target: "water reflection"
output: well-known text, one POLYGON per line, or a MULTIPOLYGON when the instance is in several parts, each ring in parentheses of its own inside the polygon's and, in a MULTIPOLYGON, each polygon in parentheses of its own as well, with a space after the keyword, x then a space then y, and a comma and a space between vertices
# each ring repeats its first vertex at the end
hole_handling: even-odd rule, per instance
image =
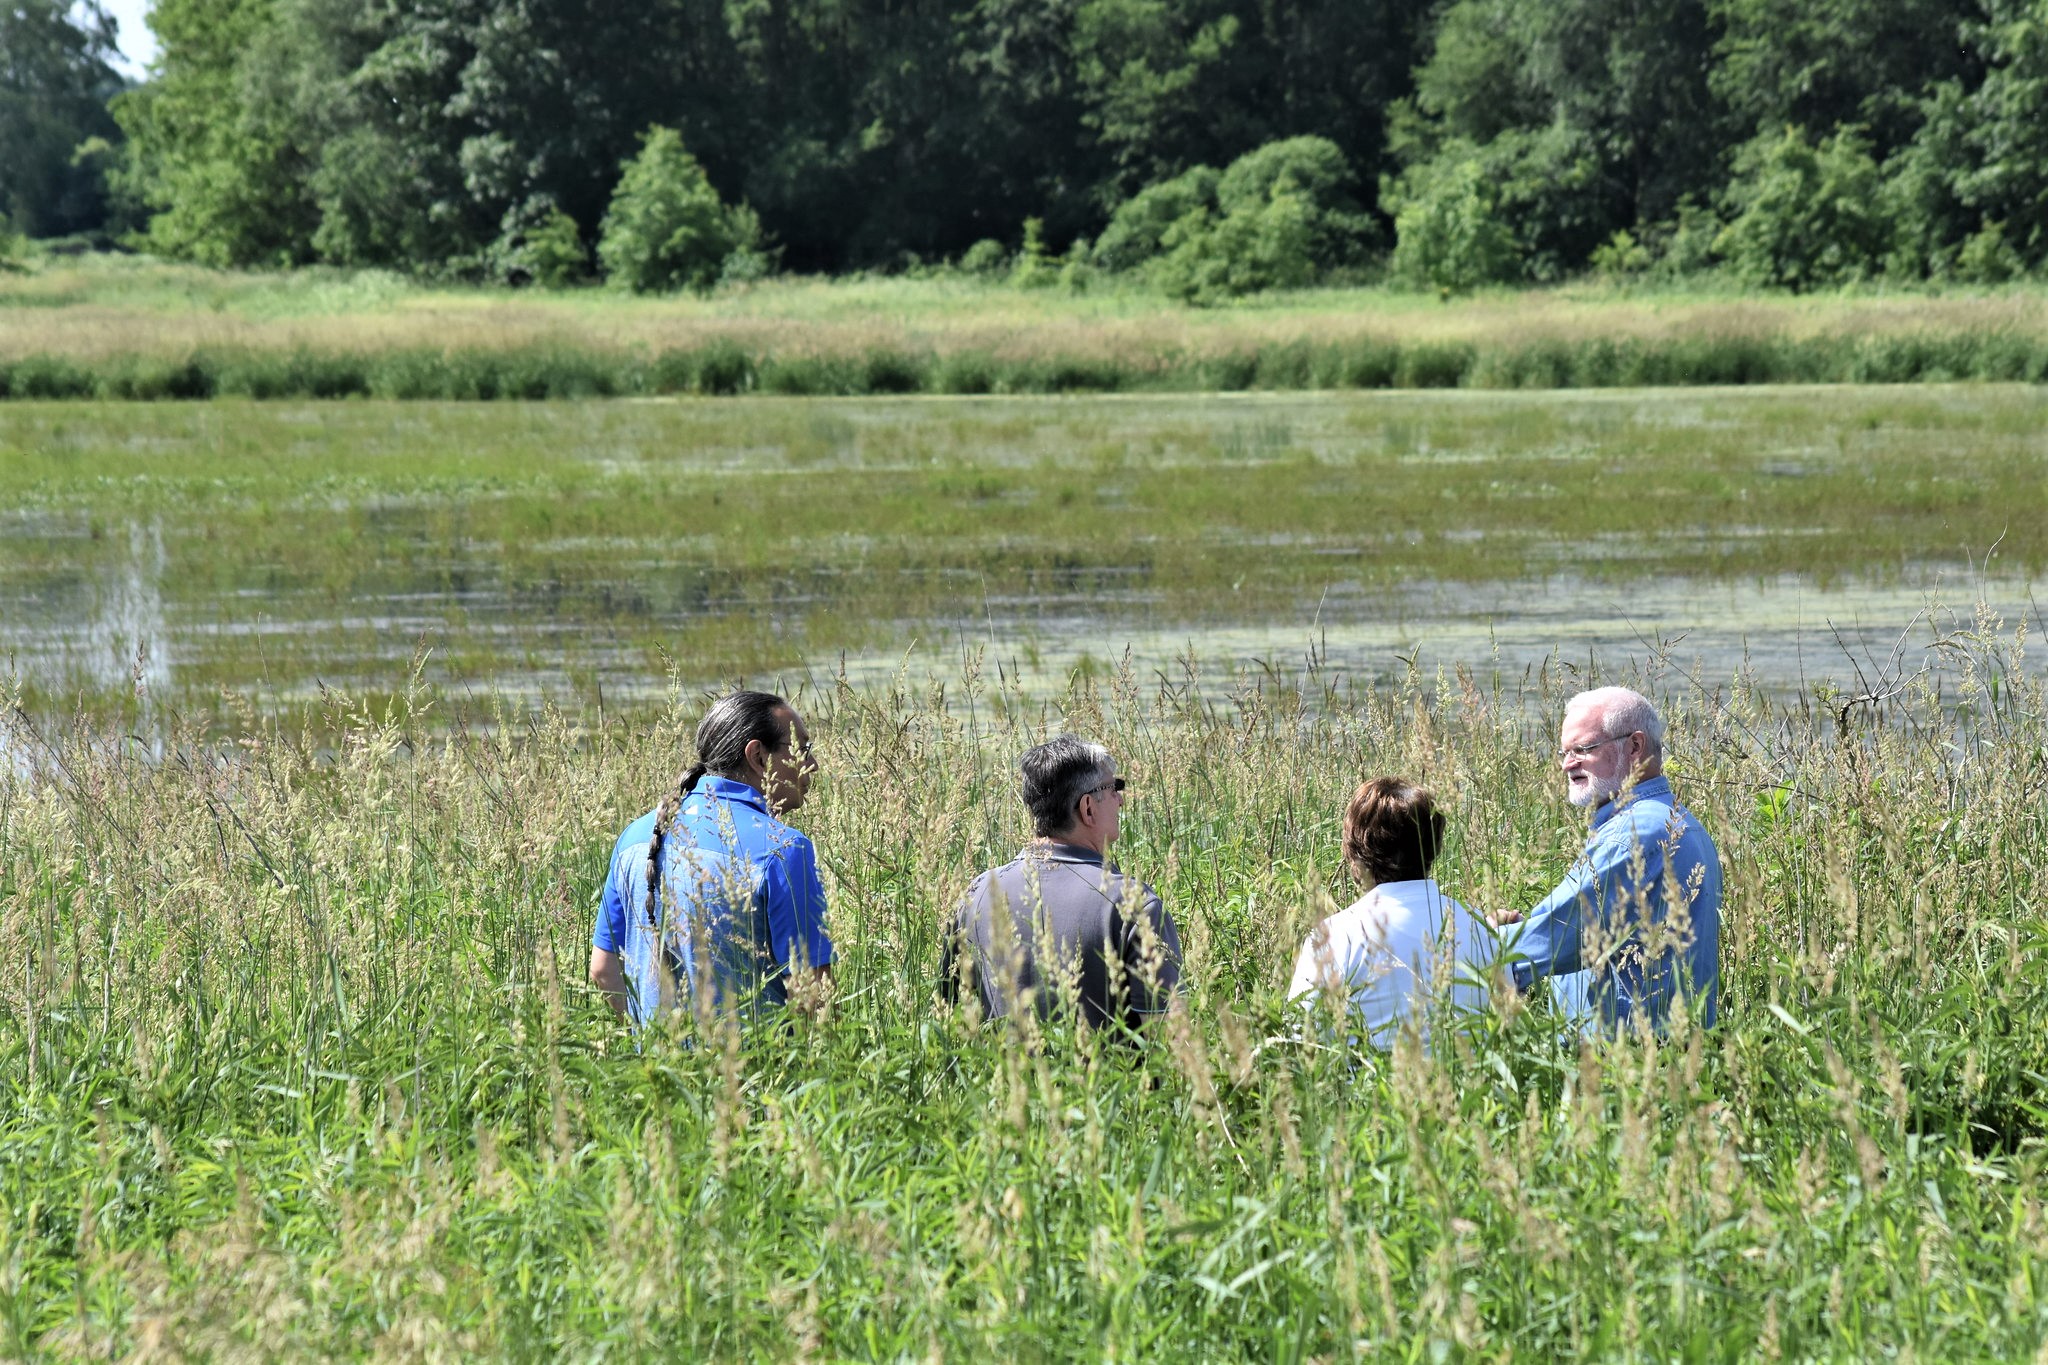
POLYGON ((653 547, 551 576, 419 541, 419 554, 386 559, 343 594, 280 564, 233 586, 178 580, 159 518, 99 530, 83 519, 15 517, 1 528, 14 564, 0 579, 0 660, 48 697, 139 695, 145 719, 160 697, 215 701, 222 686, 274 703, 308 699, 324 685, 377 692, 398 689, 419 651, 432 650, 431 678, 525 698, 659 700, 670 661, 691 685, 728 679, 683 641, 746 637, 761 661, 754 673, 869 683, 900 675, 951 677, 968 651, 1030 690, 1055 691, 1073 669, 1129 664, 1143 677, 1272 665, 1290 671, 1309 661, 1368 685, 1461 666, 1512 676, 1549 665, 1585 676, 1630 671, 1668 685, 1717 686, 1739 677, 1771 692, 1803 692, 1889 654, 1903 633, 1910 660, 1931 648, 1935 626, 1982 602, 2007 624, 2048 631, 2027 576, 1987 577, 1965 565, 1913 564, 1882 584, 1791 573, 1733 581, 1666 573, 1596 576, 1598 546, 1573 545, 1585 567, 1506 581, 1474 583, 1415 577, 1391 585, 1360 581, 1326 545, 1294 546, 1284 585, 1241 582, 1193 601, 1143 564, 1061 562, 1000 578, 946 565, 865 575, 856 567, 754 573, 678 559, 653 547))
MULTIPOLYGON (((43 572, 21 575, 0 594, 0 657, 8 661, 8 671, 51 688, 97 692, 133 690, 148 707, 152 697, 172 687, 176 652, 164 589, 168 561, 162 520, 132 521, 113 533, 94 526, 87 518, 36 517, 29 533, 46 545, 91 547, 69 555, 46 555, 43 572)), ((17 516, 8 531, 20 537, 29 519, 17 516)))

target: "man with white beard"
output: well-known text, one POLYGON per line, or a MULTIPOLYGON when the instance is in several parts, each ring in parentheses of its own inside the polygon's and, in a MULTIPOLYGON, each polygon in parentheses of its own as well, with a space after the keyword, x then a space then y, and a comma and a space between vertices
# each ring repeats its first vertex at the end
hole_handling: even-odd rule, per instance
POLYGON ((1526 992, 1537 978, 1584 972, 1585 1002, 1607 1031, 1628 1029, 1641 1020, 1660 1033, 1666 1029, 1674 1003, 1683 996, 1692 1020, 1711 1026, 1716 1015, 1722 878, 1716 846, 1696 817, 1677 802, 1663 770, 1664 723, 1646 698, 1628 688, 1608 687, 1578 694, 1567 705, 1557 753, 1572 805, 1592 811, 1591 830, 1585 848, 1556 889, 1525 915, 1507 911, 1496 923, 1526 922, 1518 937, 1503 935, 1516 985, 1526 992))

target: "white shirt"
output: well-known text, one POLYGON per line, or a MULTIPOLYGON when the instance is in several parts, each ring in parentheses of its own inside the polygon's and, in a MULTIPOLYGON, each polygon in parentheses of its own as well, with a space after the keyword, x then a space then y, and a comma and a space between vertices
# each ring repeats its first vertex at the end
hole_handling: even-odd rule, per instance
POLYGON ((1348 991, 1352 1009, 1363 1015, 1366 1037, 1377 1047, 1390 1050, 1403 1020, 1428 1008, 1436 966, 1442 963, 1457 973, 1447 992, 1450 1005, 1463 1012, 1484 1010, 1489 996, 1483 983, 1499 952, 1493 929, 1469 909, 1443 893, 1433 878, 1377 885, 1350 907, 1330 917, 1309 934, 1298 956, 1289 992, 1290 1000, 1318 996, 1326 983, 1348 991))

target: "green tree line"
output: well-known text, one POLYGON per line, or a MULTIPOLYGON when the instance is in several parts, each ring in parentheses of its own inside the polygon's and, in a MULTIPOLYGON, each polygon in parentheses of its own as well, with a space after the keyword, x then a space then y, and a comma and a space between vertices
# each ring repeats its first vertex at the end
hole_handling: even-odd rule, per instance
POLYGON ((700 286, 773 268, 833 272, 950 259, 1038 284, 1132 271, 1193 300, 1383 270, 1448 291, 1489 283, 1722 268, 1756 284, 1804 290, 1862 278, 2000 280, 2040 269, 2048 252, 2048 0, 654 0, 628 7, 527 0, 159 0, 151 19, 162 53, 144 83, 121 88, 103 14, 59 0, 10 0, 0 11, 0 210, 37 235, 107 226, 153 252, 224 266, 368 265, 456 277, 554 283, 601 274, 640 289, 700 286))

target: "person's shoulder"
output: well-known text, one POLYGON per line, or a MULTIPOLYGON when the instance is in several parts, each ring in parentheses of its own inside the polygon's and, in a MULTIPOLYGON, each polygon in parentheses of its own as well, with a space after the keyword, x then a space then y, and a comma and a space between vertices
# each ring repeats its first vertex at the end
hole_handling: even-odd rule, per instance
POLYGON ((1468 930, 1476 930, 1480 937, 1489 942, 1498 939, 1499 933, 1493 924, 1478 912, 1449 894, 1440 891, 1439 896, 1444 913, 1457 928, 1462 941, 1468 930))
POLYGON ((1006 864, 986 869, 975 876, 968 884, 957 901, 955 908, 956 917, 963 917, 974 913, 989 899, 992 888, 997 885, 1000 875, 1013 864, 1006 864))
POLYGON ((987 867, 973 878, 968 885, 966 895, 971 896, 982 893, 1007 878, 1020 874, 1023 859, 1013 858, 1007 862, 987 867))
POLYGON ((620 856, 637 847, 643 847, 651 842, 658 814, 658 808, 648 811, 627 825, 615 841, 614 858, 620 856))
POLYGON ((1684 837, 1704 842, 1710 848, 1716 847, 1711 833, 1695 811, 1674 799, 1670 804, 1671 814, 1667 819, 1680 827, 1684 837))
POLYGON ((1135 875, 1116 869, 1105 869, 1105 889, 1109 896, 1118 906, 1139 905, 1166 913, 1163 899, 1152 885, 1135 875))
POLYGON ((1320 922, 1317 928, 1333 941, 1349 942, 1364 939, 1377 939, 1385 928, 1390 912, 1396 908, 1378 887, 1365 893, 1350 905, 1333 913, 1320 922))
POLYGON ((1605 837, 1635 839, 1666 836, 1676 812, 1682 812, 1668 786, 1662 786, 1658 790, 1646 792, 1639 789, 1629 794, 1625 803, 1604 825, 1599 833, 1605 837))
POLYGON ((815 846, 807 834, 770 814, 751 809, 748 831, 756 845, 755 852, 757 856, 770 856, 786 859, 793 855, 801 857, 815 857, 815 846))

